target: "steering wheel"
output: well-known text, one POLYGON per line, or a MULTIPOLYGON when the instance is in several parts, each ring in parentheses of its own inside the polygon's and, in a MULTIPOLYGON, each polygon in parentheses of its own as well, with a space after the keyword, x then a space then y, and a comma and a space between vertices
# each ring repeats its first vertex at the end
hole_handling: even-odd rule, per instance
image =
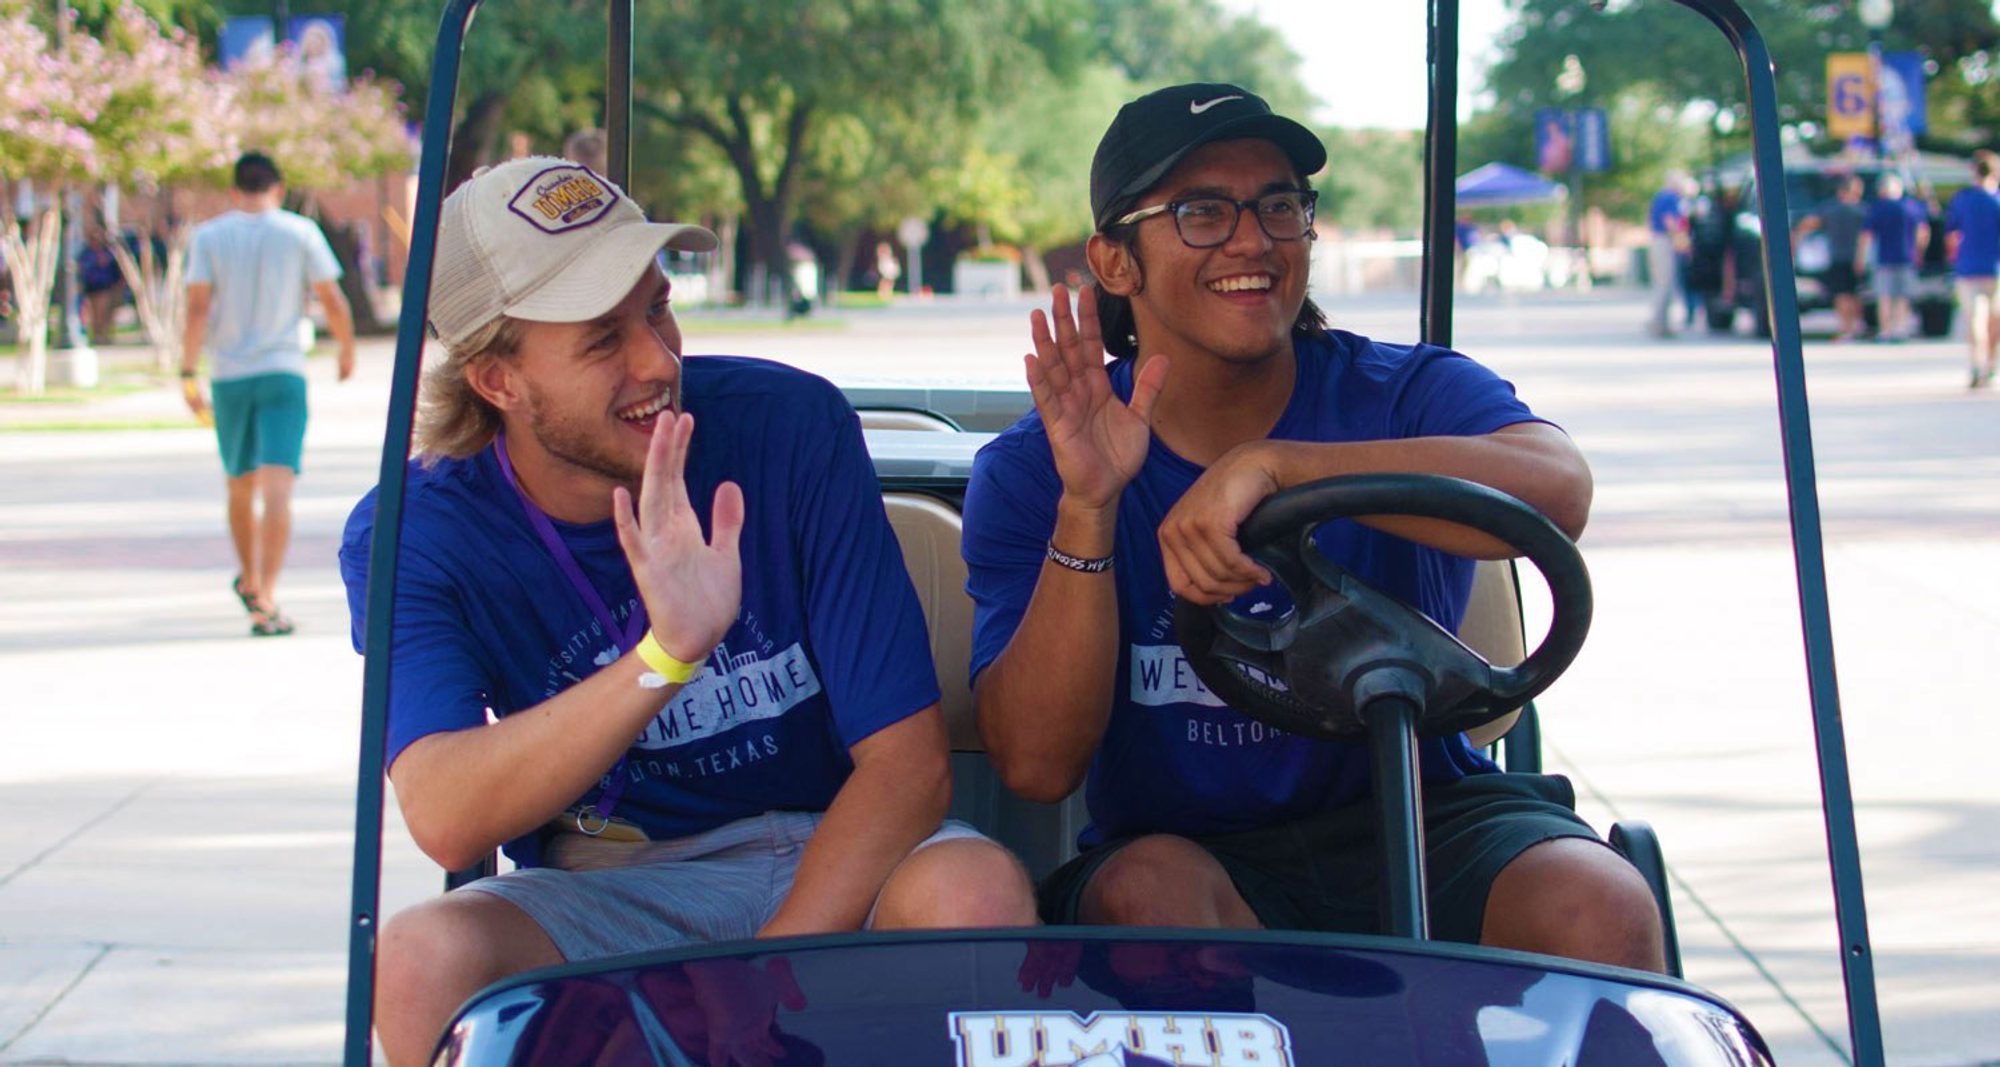
POLYGON ((1426 474, 1369 474, 1335 477, 1295 487, 1269 497, 1248 516, 1237 534, 1245 552, 1269 570, 1292 597, 1296 608, 1281 618, 1259 620, 1223 605, 1207 607, 1180 600, 1174 623, 1187 659, 1201 681, 1228 705, 1270 726, 1305 736, 1344 741, 1363 741, 1369 732, 1362 713, 1372 699, 1389 694, 1407 697, 1421 710, 1415 724, 1420 737, 1459 733, 1509 713, 1546 689, 1574 659, 1588 630, 1593 604, 1587 571, 1571 540, 1541 513, 1508 494, 1461 479, 1426 474), (1365 583, 1324 556, 1312 541, 1317 528, 1334 519, 1373 515, 1410 515, 1452 521, 1496 537, 1527 557, 1542 573, 1551 591, 1554 615, 1543 642, 1518 666, 1497 668, 1423 613, 1365 583))

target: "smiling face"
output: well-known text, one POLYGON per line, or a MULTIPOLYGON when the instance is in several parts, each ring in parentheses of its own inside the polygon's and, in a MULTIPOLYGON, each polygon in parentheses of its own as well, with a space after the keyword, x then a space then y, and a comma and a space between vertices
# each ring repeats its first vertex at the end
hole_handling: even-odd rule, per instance
MULTIPOLYGON (((1212 358, 1234 363, 1253 362, 1290 352, 1289 336, 1306 297, 1310 244, 1305 240, 1271 240, 1247 210, 1240 213, 1230 238, 1214 248, 1194 249, 1182 242, 1168 213, 1139 221, 1130 249, 1100 234, 1091 241, 1092 266, 1109 292, 1130 296, 1142 354, 1166 353, 1171 358, 1212 358)), ((1305 188, 1284 151, 1263 139, 1213 142, 1192 152, 1156 186, 1132 205, 1135 210, 1199 196, 1216 196, 1242 202, 1273 192, 1305 188)))
POLYGON ((659 413, 679 410, 681 336, 669 305, 669 283, 656 267, 648 270, 620 303, 594 321, 579 323, 524 323, 518 356, 492 360, 470 371, 474 387, 500 410, 509 436, 509 454, 524 485, 546 511, 575 522, 609 515, 611 486, 636 486, 643 472, 648 441, 659 413))

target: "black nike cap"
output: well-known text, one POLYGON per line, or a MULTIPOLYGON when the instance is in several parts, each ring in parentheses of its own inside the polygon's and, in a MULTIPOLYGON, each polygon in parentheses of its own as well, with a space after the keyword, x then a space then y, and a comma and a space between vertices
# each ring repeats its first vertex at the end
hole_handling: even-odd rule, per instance
POLYGON ((1298 122, 1274 114, 1263 99, 1238 86, 1225 83, 1191 83, 1158 89, 1122 106, 1097 147, 1091 168, 1091 205, 1095 225, 1100 231, 1169 173, 1188 153, 1205 144, 1220 140, 1259 139, 1270 141, 1286 153, 1302 178, 1323 169, 1327 152, 1317 136, 1298 122))

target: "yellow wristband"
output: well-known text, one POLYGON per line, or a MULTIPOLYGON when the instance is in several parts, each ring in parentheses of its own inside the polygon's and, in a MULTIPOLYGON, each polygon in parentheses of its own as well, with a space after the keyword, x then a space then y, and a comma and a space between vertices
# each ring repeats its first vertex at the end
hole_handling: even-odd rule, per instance
POLYGON ((699 663, 690 663, 679 660, 662 647, 649 629, 634 651, 651 671, 671 684, 684 684, 695 676, 699 669, 699 663))

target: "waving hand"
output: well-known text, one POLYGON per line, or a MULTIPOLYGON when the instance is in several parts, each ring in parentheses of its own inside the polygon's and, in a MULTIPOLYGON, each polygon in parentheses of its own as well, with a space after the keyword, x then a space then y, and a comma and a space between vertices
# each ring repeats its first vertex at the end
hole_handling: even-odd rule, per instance
POLYGON ((1150 442, 1150 417, 1167 372, 1165 357, 1147 359, 1135 379, 1130 406, 1115 396, 1104 368, 1104 353, 1093 288, 1082 290, 1072 318, 1068 288, 1057 285, 1053 295, 1053 331, 1050 316, 1038 310, 1031 315, 1031 335, 1036 353, 1025 357, 1027 377, 1034 402, 1046 428, 1065 495, 1089 508, 1110 506, 1144 462, 1150 442))
POLYGON ((717 487, 712 508, 712 542, 705 542, 683 478, 694 421, 686 412, 671 417, 663 411, 654 424, 635 513, 631 494, 623 487, 614 489, 613 512, 618 536, 646 608, 655 637, 668 653, 686 662, 699 662, 718 644, 736 618, 741 598, 741 565, 738 543, 745 517, 742 490, 731 481, 717 487))

